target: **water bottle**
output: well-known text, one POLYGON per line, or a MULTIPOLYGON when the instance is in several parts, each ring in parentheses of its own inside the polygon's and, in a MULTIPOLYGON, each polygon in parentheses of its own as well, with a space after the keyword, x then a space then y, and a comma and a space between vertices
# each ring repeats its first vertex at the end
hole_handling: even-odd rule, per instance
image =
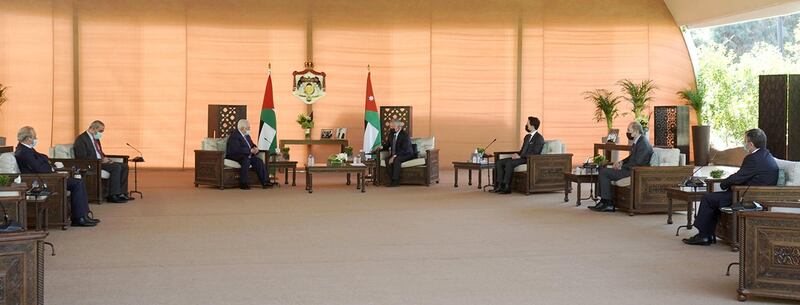
POLYGON ((314 164, 314 158, 312 154, 309 154, 308 158, 307 159, 307 166, 313 166, 314 164))

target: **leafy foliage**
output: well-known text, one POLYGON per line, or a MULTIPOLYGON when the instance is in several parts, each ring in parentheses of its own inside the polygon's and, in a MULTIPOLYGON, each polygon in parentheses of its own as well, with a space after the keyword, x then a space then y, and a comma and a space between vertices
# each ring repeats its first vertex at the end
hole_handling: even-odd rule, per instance
POLYGON ((296 122, 304 129, 309 129, 314 127, 314 123, 312 118, 309 115, 301 113, 302 114, 299 114, 297 119, 296 122))
POLYGON ((618 108, 621 97, 613 95, 614 93, 605 89, 595 89, 597 90, 584 92, 584 99, 591 102, 595 105, 595 110, 594 117, 597 123, 605 120, 609 130, 612 128, 614 119, 618 118, 621 115, 618 108))
POLYGON ((691 106, 695 110, 697 117, 698 125, 703 125, 706 120, 704 115, 705 99, 705 86, 703 83, 699 83, 697 88, 690 88, 682 90, 677 92, 678 96, 685 101, 687 105, 691 106))
POLYGON ((0 186, 9 186, 14 181, 8 176, 4 175, 0 175, 0 186))
POLYGON ((643 115, 644 110, 649 109, 649 103, 653 100, 652 93, 657 88, 652 80, 644 80, 640 83, 636 83, 628 79, 624 79, 617 82, 617 83, 628 96, 624 97, 623 98, 630 102, 632 106, 632 111, 635 120, 639 122, 646 129, 651 115, 643 115))

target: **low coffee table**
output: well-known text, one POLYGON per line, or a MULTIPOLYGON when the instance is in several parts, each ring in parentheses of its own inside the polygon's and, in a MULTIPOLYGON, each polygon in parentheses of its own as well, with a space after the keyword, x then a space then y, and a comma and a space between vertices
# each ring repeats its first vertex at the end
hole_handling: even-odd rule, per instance
MULTIPOLYGON (((292 186, 296 186, 296 173, 297 161, 270 161, 268 164, 269 167, 277 169, 284 169, 284 174, 285 178, 284 180, 284 184, 288 184, 288 180, 289 170, 293 171, 292 172, 292 186)), ((277 177, 277 172, 276 175, 277 177)))
POLYGON ((469 174, 468 179, 468 185, 472 186, 472 171, 477 169, 478 173, 478 189, 483 189, 482 180, 482 172, 484 169, 487 170, 487 180, 491 185, 492 181, 491 179, 492 171, 494 167, 494 163, 486 163, 460 162, 453 162, 454 172, 455 178, 454 187, 458 187, 458 173, 460 169, 467 169, 469 174))
POLYGON ((673 224, 672 215, 674 210, 673 205, 673 200, 677 200, 686 202, 687 220, 687 224, 684 226, 679 226, 676 232, 676 236, 679 236, 679 232, 681 228, 685 228, 690 231, 693 227, 692 220, 694 207, 694 203, 698 202, 702 199, 703 195, 707 194, 707 187, 675 187, 666 189, 666 194, 668 201, 668 209, 667 213, 668 215, 667 224, 673 224))
POLYGON ((594 185, 597 183, 598 175, 597 173, 585 174, 568 172, 564 173, 565 189, 565 193, 564 202, 569 202, 568 196, 572 189, 571 186, 573 182, 577 184, 576 201, 576 206, 581 206, 581 200, 597 200, 594 191, 594 185), (589 197, 585 198, 581 198, 581 185, 584 183, 590 183, 590 192, 589 197))
POLYGON ((366 165, 362 165, 356 166, 349 164, 334 166, 330 166, 322 164, 306 166, 306 189, 309 193, 313 193, 313 173, 346 173, 348 178, 347 186, 350 184, 349 179, 351 173, 357 173, 357 178, 356 189, 360 189, 363 194, 365 192, 366 184, 365 182, 366 172, 368 168, 366 165))

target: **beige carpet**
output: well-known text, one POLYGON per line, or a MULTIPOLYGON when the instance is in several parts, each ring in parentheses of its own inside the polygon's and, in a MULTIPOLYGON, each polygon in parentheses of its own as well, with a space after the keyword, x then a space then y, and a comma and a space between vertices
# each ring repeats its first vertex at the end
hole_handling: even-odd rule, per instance
MULTIPOLYGON (((739 258, 725 246, 685 247, 673 233, 678 224, 665 225, 665 215, 599 214, 563 201, 563 193, 525 196, 517 194, 502 196, 481 192, 473 187, 452 188, 452 172, 442 172, 442 183, 431 187, 368 188, 365 195, 343 185, 344 177, 333 174, 319 174, 314 194, 305 193, 301 174, 297 186, 266 190, 219 190, 205 187, 193 188, 191 171, 146 171, 140 176, 145 198, 131 203, 92 205, 95 215, 104 221, 96 228, 72 228, 67 231, 52 230, 49 240, 56 245, 57 256, 46 258, 46 304, 484 304, 735 304, 738 272, 730 277, 723 276, 726 264, 739 258)), ((751 304, 773 300, 755 299, 751 304)))

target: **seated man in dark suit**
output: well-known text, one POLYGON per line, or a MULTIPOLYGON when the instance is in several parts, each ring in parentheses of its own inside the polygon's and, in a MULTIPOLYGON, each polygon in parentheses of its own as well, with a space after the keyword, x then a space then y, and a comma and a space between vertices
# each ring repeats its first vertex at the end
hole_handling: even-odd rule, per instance
POLYGON ((257 157, 259 150, 250 137, 250 127, 249 122, 245 119, 240 119, 237 124, 237 131, 230 134, 226 145, 226 154, 225 158, 238 162, 241 166, 240 179, 240 189, 250 189, 248 180, 249 176, 249 169, 252 167, 256 172, 259 180, 263 188, 267 188, 271 185, 267 179, 265 164, 261 159, 257 157))
POLYGON ((779 168, 774 158, 766 148, 767 138, 764 132, 760 129, 751 129, 746 132, 744 147, 748 154, 744 159, 739 170, 721 182, 720 187, 725 192, 714 192, 704 195, 701 201, 694 225, 698 228, 699 233, 689 239, 683 239, 684 243, 692 245, 708 245, 715 242, 714 234, 720 212, 720 207, 732 206, 733 194, 731 187, 737 185, 762 186, 772 186, 777 184, 779 173, 779 168))
POLYGON ((88 160, 101 160, 101 169, 110 173, 108 186, 109 190, 106 200, 115 203, 123 203, 134 200, 128 193, 128 165, 123 163, 115 162, 108 158, 103 151, 100 141, 105 130, 105 126, 103 122, 97 120, 92 122, 87 130, 76 138, 74 144, 75 159, 88 160))
MULTIPOLYGON (((34 147, 37 145, 38 141, 35 130, 29 126, 25 126, 20 129, 17 135, 19 143, 16 148, 15 153, 15 157, 21 173, 26 174, 37 174, 50 173, 55 172, 48 157, 35 151, 34 147)), ((101 221, 88 217, 89 208, 86 187, 82 180, 69 177, 67 180, 67 188, 70 192, 71 214, 72 226, 82 226, 87 227, 94 226, 101 221)))
POLYGON ((646 136, 643 135, 643 128, 640 123, 635 121, 628 124, 626 136, 632 144, 629 156, 622 160, 614 163, 612 168, 599 168, 597 188, 599 190, 601 199, 598 205, 588 207, 594 211, 607 212, 612 212, 616 210, 613 201, 613 190, 612 181, 616 181, 631 176, 632 168, 638 166, 649 166, 653 152, 653 148, 646 136))
POLYGON ((388 186, 393 187, 399 185, 402 163, 416 158, 412 143, 408 134, 405 130, 403 122, 396 120, 390 123, 391 130, 384 143, 375 149, 375 151, 382 150, 390 151, 386 161, 386 169, 391 180, 388 186))
POLYGON ((494 173, 495 177, 494 182, 494 192, 501 194, 511 194, 511 182, 514 169, 518 166, 527 163, 527 157, 530 155, 536 155, 541 154, 545 141, 542 135, 538 131, 540 124, 540 120, 535 117, 528 117, 525 129, 529 134, 524 137, 522 146, 519 152, 508 158, 497 160, 494 173))

